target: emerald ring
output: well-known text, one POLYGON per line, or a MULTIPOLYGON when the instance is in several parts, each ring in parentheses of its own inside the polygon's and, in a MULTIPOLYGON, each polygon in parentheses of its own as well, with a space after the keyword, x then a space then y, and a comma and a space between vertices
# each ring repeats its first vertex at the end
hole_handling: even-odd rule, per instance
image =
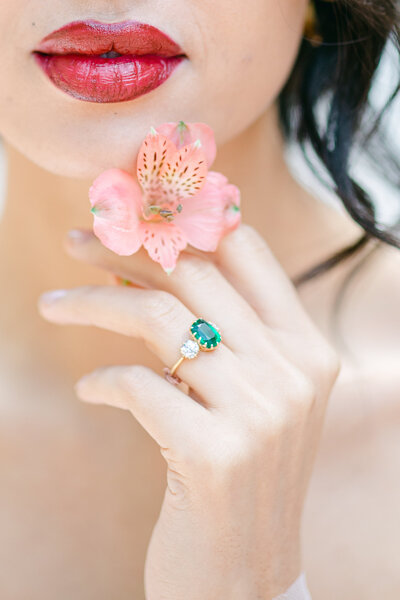
POLYGON ((181 356, 171 369, 164 368, 165 377, 173 383, 178 383, 182 381, 175 373, 180 364, 186 359, 193 359, 198 355, 199 351, 203 351, 207 352, 215 350, 222 340, 220 329, 213 323, 202 318, 198 318, 190 326, 190 337, 182 344, 180 350, 181 356))

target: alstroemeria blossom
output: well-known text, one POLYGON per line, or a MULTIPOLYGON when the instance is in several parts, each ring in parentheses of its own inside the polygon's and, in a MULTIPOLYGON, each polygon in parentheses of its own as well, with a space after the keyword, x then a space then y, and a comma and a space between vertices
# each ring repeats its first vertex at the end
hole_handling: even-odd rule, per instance
POLYGON ((175 268, 179 254, 188 244, 203 251, 210 252, 215 251, 221 238, 239 225, 241 218, 239 189, 228 182, 227 178, 220 173, 208 170, 216 156, 216 146, 212 129, 204 123, 179 123, 163 123, 156 129, 152 128, 140 148, 136 164, 136 178, 125 171, 115 168, 104 171, 94 181, 89 191, 89 196, 94 216, 93 231, 104 245, 119 255, 132 255, 143 245, 152 259, 158 262, 168 274, 175 268))

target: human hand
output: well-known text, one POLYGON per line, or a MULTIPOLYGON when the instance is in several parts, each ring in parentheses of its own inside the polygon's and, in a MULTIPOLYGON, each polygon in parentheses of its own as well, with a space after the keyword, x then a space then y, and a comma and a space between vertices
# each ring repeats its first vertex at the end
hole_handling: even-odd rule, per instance
POLYGON ((194 360, 184 360, 178 370, 179 377, 190 386, 189 395, 144 365, 101 367, 80 379, 75 388, 79 397, 87 402, 103 403, 129 410, 159 445, 167 464, 167 486, 160 514, 153 531, 146 558, 145 583, 147 600, 256 600, 269 600, 286 590, 301 572, 300 530, 302 510, 320 436, 329 395, 339 371, 338 357, 304 311, 294 287, 262 238, 251 226, 243 224, 223 238, 212 257, 182 252, 175 270, 168 276, 144 252, 123 258, 104 248, 93 234, 71 237, 66 246, 72 255, 145 287, 87 285, 57 294, 51 299, 42 295, 39 304, 42 315, 51 322, 93 325, 142 339, 165 365, 172 366, 179 357, 180 344, 188 337, 190 325, 199 315, 214 322, 221 330, 223 341, 213 352, 200 352, 194 360))

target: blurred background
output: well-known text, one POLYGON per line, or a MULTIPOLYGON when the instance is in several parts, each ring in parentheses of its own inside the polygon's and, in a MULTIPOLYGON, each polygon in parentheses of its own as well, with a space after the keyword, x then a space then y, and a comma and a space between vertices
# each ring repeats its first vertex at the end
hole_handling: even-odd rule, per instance
MULTIPOLYGON (((360 151, 353 154, 351 164, 356 180, 361 182, 363 188, 368 191, 376 203, 378 220, 387 224, 392 223, 400 219, 400 188, 389 183, 386 178, 378 173, 372 160, 364 153, 360 151)), ((391 95, 394 91, 393 84, 398 81, 398 57, 393 47, 389 45, 377 73, 371 95, 371 104, 378 110, 382 109, 391 95)), ((287 158, 293 172, 299 180, 319 198, 335 206, 340 210, 344 210, 341 203, 332 192, 327 189, 312 172, 306 163, 299 148, 292 146, 288 148, 287 158)), ((392 147, 395 155, 400 163, 400 99, 399 95, 387 112, 382 124, 382 131, 387 140, 387 148, 392 147)), ((399 183, 399 176, 397 172, 397 183, 399 183)), ((321 170, 321 166, 317 165, 317 169, 321 170)), ((366 123, 368 127, 368 119, 366 123)))

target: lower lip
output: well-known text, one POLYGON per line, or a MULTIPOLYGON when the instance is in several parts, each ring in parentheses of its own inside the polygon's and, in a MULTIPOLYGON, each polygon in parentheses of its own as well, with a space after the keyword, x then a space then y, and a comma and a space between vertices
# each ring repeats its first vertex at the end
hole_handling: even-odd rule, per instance
POLYGON ((155 55, 146 55, 140 56, 124 55, 113 58, 103 58, 99 56, 76 54, 47 54, 35 53, 34 55, 38 63, 49 78, 58 88, 77 99, 90 102, 103 103, 122 102, 132 100, 151 91, 159 86, 168 79, 174 70, 184 58, 183 56, 163 57, 155 55))

